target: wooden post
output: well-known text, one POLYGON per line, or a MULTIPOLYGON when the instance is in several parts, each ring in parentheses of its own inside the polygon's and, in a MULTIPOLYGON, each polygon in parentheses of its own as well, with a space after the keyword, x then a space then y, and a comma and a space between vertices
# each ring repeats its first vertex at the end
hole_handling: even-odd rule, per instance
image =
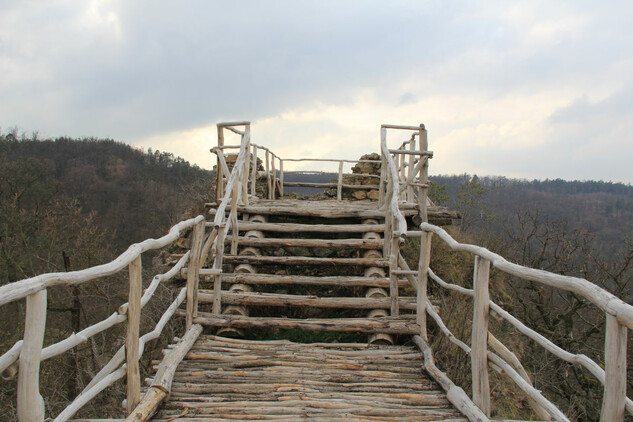
MULTIPOLYGON (((221 164, 219 155, 218 154, 217 167, 218 174, 217 181, 216 195, 218 200, 224 196, 223 181, 223 173, 221 168, 221 164)), ((224 140, 223 127, 219 126, 217 127, 218 135, 218 146, 220 147, 224 146, 224 140)), ((220 148, 217 153, 221 153, 223 152, 220 148)))
POLYGON ((275 158, 274 156, 271 156, 271 160, 272 178, 272 197, 269 199, 275 199, 276 195, 276 191, 277 179, 276 175, 275 158))
POLYGON ((284 173, 283 160, 281 159, 279 159, 280 165, 280 196, 283 197, 284 193, 284 173))
POLYGON ((343 161, 339 162, 338 178, 337 187, 337 199, 339 202, 342 198, 342 188, 343 168, 343 161))
POLYGON ((416 309, 416 319, 417 323, 420 327, 420 335, 425 341, 428 340, 426 318, 427 289, 428 281, 428 271, 430 264, 431 249, 432 233, 423 231, 420 238, 420 252, 418 266, 418 283, 416 309))
POLYGON ((272 187, 270 171, 270 154, 268 150, 266 150, 265 157, 265 168, 266 172, 267 184, 268 199, 273 199, 272 196, 272 187))
MULTIPOLYGON (((422 186, 418 188, 418 204, 421 220, 423 222, 428 222, 427 201, 428 191, 427 187, 422 186)), ((428 151, 428 143, 427 132, 424 125, 421 123, 419 133, 419 149, 423 151, 428 151)), ((420 160, 424 160, 424 164, 420 170, 419 179, 420 185, 426 185, 428 182, 428 158, 426 157, 420 156, 420 160)))
POLYGON ((257 194, 256 190, 257 172, 257 147, 253 145, 252 148, 252 152, 251 185, 251 195, 256 196, 257 194))
POLYGON ((485 414, 490 418, 490 393, 488 371, 487 342, 488 336, 489 302, 489 279, 490 261, 475 255, 473 283, 474 295, 471 349, 471 358, 473 401, 482 411, 485 414))
POLYGON ((47 291, 41 290, 26 297, 26 311, 25 328, 22 349, 20 353, 17 392, 18 419, 21 421, 40 422, 44 421, 45 412, 44 403, 39 391, 39 383, 40 361, 45 329, 46 315, 47 291))
POLYGON ((391 316, 395 317, 399 315, 399 305, 398 301, 399 297, 398 284, 398 276, 395 272, 398 268, 399 246, 399 242, 400 240, 399 236, 394 236, 392 233, 391 241, 391 245, 389 258, 390 274, 390 288, 391 310, 391 316))
POLYGON ((141 257, 139 254, 129 265, 129 295, 127 316, 128 320, 126 342, 127 400, 127 414, 130 414, 140 400, 140 382, 139 359, 139 340, 140 320, 142 289, 142 268, 141 257))
MULTIPOLYGON (((249 140, 245 148, 246 157, 245 157, 243 169, 242 174, 242 203, 249 206, 248 189, 249 166, 250 162, 250 134, 249 136, 249 140)), ((249 134, 249 126, 246 127, 246 133, 249 134)))
MULTIPOLYGON (((217 230, 218 234, 216 240, 216 250, 214 263, 212 268, 222 270, 222 265, 224 250, 224 245, 226 234, 225 227, 218 227, 217 230)), ((214 276, 214 294, 212 312, 215 315, 220 315, 221 311, 221 297, 222 275, 221 273, 214 276)))
MULTIPOLYGON (((412 177, 414 170, 415 164, 414 166, 415 157, 412 153, 408 157, 408 166, 407 179, 412 177)), ((413 189, 410 185, 406 190, 407 201, 414 201, 413 194, 413 189)), ((409 150, 414 152, 416 144, 415 137, 416 136, 412 135, 409 145, 409 150)))
POLYGON ((193 229, 192 240, 188 265, 187 280, 187 297, 186 320, 186 328, 187 330, 193 325, 193 319, 197 316, 198 306, 198 295, 199 277, 202 240, 204 235, 204 226, 205 222, 203 221, 195 225, 193 229))
POLYGON ((387 166, 385 158, 383 153, 381 153, 381 162, 379 188, 379 207, 382 207, 385 203, 385 193, 386 173, 386 166, 387 166))
POLYGON ((231 210, 229 215, 231 232, 232 233, 231 244, 231 248, 230 250, 232 255, 237 255, 238 245, 238 235, 239 235, 237 219, 237 191, 238 190, 234 189, 231 196, 231 210))
POLYGON ((605 361, 605 383, 600 421, 623 421, 624 417, 627 383, 627 328, 619 324, 616 316, 606 314, 605 361))
MULTIPOLYGON (((399 175, 398 179, 394 182, 399 184, 402 181, 406 180, 406 175, 405 170, 406 172, 405 163, 405 154, 400 154, 399 161, 400 165, 399 170, 399 175)), ((406 190, 400 190, 400 195, 399 199, 402 200, 407 200, 406 195, 406 190)), ((396 158, 395 161, 398 161, 398 158, 396 158)))

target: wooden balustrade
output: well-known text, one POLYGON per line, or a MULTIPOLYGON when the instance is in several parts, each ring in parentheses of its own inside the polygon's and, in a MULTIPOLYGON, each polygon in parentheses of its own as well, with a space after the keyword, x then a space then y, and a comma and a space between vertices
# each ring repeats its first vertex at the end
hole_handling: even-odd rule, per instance
MULTIPOLYGON (((604 385, 603 400, 600 421, 623 421, 625 412, 633 416, 633 401, 626 396, 626 385, 627 363, 626 356, 628 327, 631 327, 633 306, 626 304, 615 296, 584 279, 559 275, 510 263, 500 256, 478 246, 459 243, 439 227, 424 223, 420 226, 423 232, 435 234, 455 251, 465 251, 475 255, 475 264, 472 290, 443 281, 428 268, 428 276, 442 287, 474 298, 474 309, 471 347, 459 346, 471 355, 473 386, 473 402, 485 413, 489 415, 490 410, 487 362, 505 372, 528 397, 536 413, 544 420, 546 413, 556 420, 567 421, 567 417, 539 392, 512 364, 487 349, 487 344, 493 344, 499 349, 498 341, 488 331, 487 322, 489 310, 510 323, 520 332, 530 338, 560 359, 583 366, 604 385), (490 300, 488 290, 489 271, 491 266, 506 273, 534 282, 575 293, 583 296, 604 312, 606 316, 604 370, 585 355, 569 353, 556 345, 537 332, 527 327, 516 318, 490 300)), ((434 318, 444 333, 453 341, 454 337, 443 324, 438 314, 434 318)))
MULTIPOLYGON (((567 417, 535 388, 515 355, 489 332, 488 321, 491 310, 559 358, 583 366, 605 386, 601 420, 622 421, 625 411, 633 415, 633 401, 626 396, 627 340, 628 328, 633 328, 633 307, 584 279, 562 276, 513 264, 484 248, 458 243, 439 227, 427 223, 428 160, 434 155, 429 150, 425 126, 382 125, 381 130, 381 168, 378 204, 385 215, 383 248, 384 264, 389 266, 389 303, 392 316, 398 316, 401 307, 411 310, 413 303, 403 305, 398 296, 403 276, 416 290, 416 320, 420 335, 413 339, 423 352, 428 371, 447 391, 449 400, 472 420, 488 420, 491 411, 489 377, 489 367, 507 374, 526 395, 539 418, 566 421, 567 417), (579 294, 605 312, 606 324, 604 369, 584 355, 569 353, 528 327, 490 300, 489 285, 491 267, 526 280, 579 294), (436 367, 428 343, 427 314, 452 343, 470 355, 472 374, 472 400, 436 367), (427 293, 428 278, 443 287, 473 298, 473 319, 470 346, 454 336, 430 303, 427 293), (473 289, 444 282, 430 269, 431 241, 434 234, 452 249, 474 254, 473 289), (400 254, 400 246, 406 236, 420 239, 420 254, 417 267, 412 270, 400 254), (399 201, 417 202, 421 222, 420 230, 409 231, 399 201), (387 148, 387 129, 410 130, 416 132, 396 150, 387 148)), ((338 163, 336 198, 342 200, 344 163, 375 162, 370 160, 282 159, 269 150, 251 142, 249 122, 218 123, 218 146, 211 150, 218 156, 217 192, 219 205, 212 223, 206 223, 202 216, 179 223, 160 239, 150 239, 134 245, 112 262, 85 270, 66 273, 47 274, 0 287, 0 305, 26 298, 25 337, 0 358, 0 372, 12 367, 19 360, 18 397, 18 414, 21 421, 44 421, 44 404, 39 392, 39 361, 63 353, 112 326, 127 321, 126 343, 99 372, 72 404, 56 417, 55 422, 65 422, 102 390, 123 377, 127 377, 127 412, 143 407, 143 414, 150 414, 169 392, 171 374, 163 365, 160 380, 156 380, 148 392, 149 401, 139 404, 140 394, 139 359, 147 342, 158 337, 169 320, 186 298, 186 339, 172 358, 184 355, 202 329, 196 323, 200 274, 213 277, 212 314, 218 316, 222 309, 222 285, 225 242, 230 244, 231 255, 236 256, 239 243, 238 208, 249 203, 249 195, 256 196, 258 150, 263 148, 268 200, 284 194, 284 161, 317 161, 338 163), (46 288, 59 285, 74 286, 115 273, 129 268, 129 299, 112 316, 81 331, 56 344, 43 348, 46 314, 46 288), (143 252, 170 245, 187 229, 192 229, 191 248, 169 272, 155 277, 143 293, 141 256, 143 252), (161 283, 182 272, 187 278, 187 285, 164 313, 154 330, 141 336, 139 330, 141 310, 161 283), (224 129, 242 136, 240 145, 224 145, 224 129), (224 149, 240 150, 231 170, 227 165, 224 149), (202 270, 209 260, 211 268, 202 270), (205 238, 205 227, 211 228, 205 238)), ((273 226, 284 229, 269 223, 239 223, 242 227, 259 228, 273 226)))

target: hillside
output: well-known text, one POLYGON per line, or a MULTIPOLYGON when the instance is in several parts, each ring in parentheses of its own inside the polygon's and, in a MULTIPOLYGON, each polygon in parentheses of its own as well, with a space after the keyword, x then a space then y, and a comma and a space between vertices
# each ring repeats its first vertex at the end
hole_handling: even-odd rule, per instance
POLYGON ((578 230, 590 236, 596 249, 604 253, 616 251, 625 246, 625 239, 630 239, 633 232, 633 186, 617 183, 598 181, 533 180, 531 181, 501 177, 479 177, 466 175, 434 176, 430 178, 435 185, 434 193, 435 201, 461 211, 463 215, 462 225, 479 233, 494 232, 500 235, 511 233, 528 213, 542 223, 565 225, 568 230, 578 230))
POLYGON ((155 235, 180 219, 187 206, 206 193, 210 192, 212 174, 170 153, 150 150, 142 151, 125 144, 108 139, 85 138, 81 139, 60 138, 43 140, 23 138, 19 139, 13 134, 0 135, 0 159, 2 163, 0 177, 0 193, 5 197, 19 195, 17 207, 29 209, 41 207, 42 203, 54 199, 76 200, 84 215, 94 212, 96 221, 104 229, 114 234, 113 238, 119 248, 155 235))

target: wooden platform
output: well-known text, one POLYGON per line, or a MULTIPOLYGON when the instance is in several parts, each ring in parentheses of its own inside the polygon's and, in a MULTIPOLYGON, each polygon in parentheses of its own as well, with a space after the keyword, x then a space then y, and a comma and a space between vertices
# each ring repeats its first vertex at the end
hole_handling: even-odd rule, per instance
POLYGON ((286 341, 255 341, 231 339, 214 336, 201 336, 179 366, 175 376, 170 398, 153 420, 164 422, 174 420, 192 422, 233 421, 237 420, 330 421, 422 421, 444 420, 467 421, 450 404, 439 386, 428 378, 423 368, 421 352, 413 346, 372 346, 365 344, 334 343, 330 344, 303 344, 286 341))

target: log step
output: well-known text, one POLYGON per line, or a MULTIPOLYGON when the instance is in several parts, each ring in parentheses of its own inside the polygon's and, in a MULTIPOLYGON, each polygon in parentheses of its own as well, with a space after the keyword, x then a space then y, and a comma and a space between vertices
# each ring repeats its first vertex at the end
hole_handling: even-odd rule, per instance
MULTIPOLYGON (((226 274, 222 276, 222 282, 228 284, 236 283, 252 285, 293 285, 316 286, 362 287, 370 287, 389 288, 390 282, 389 278, 346 276, 325 276, 321 277, 315 276, 285 275, 263 274, 245 274, 226 274)), ((400 288, 410 287, 410 282, 401 280, 398 284, 400 288)))
POLYGON ((239 221, 238 224, 239 231, 248 231, 252 230, 268 232, 282 232, 297 233, 301 232, 316 233, 355 233, 376 232, 381 233, 385 231, 385 224, 334 224, 330 225, 320 224, 277 223, 269 223, 247 222, 239 221))
MULTIPOLYGON (((281 238, 266 238, 238 237, 238 245, 248 247, 277 247, 281 246, 290 247, 316 247, 336 249, 344 248, 353 249, 382 249, 384 244, 384 240, 368 239, 303 239, 281 238)), ((226 243, 230 244, 232 239, 227 237, 226 243)))
POLYGON ((421 353, 409 346, 376 346, 355 343, 345 344, 304 344, 285 341, 256 341, 227 339, 216 336, 201 336, 177 369, 169 399, 153 420, 166 422, 170 420, 197 422, 246 420, 319 421, 415 421, 438 420, 465 421, 462 415, 451 406, 443 390, 424 373, 421 353))
POLYGON ((277 257, 267 256, 246 256, 226 255, 223 259, 224 263, 229 264, 244 263, 256 265, 258 264, 263 265, 269 264, 280 265, 326 265, 339 266, 343 265, 350 266, 362 266, 385 267, 389 267, 389 260, 382 258, 322 258, 314 257, 292 256, 277 257))
MULTIPOLYGON (((198 317, 194 318, 194 323, 221 328, 227 327, 240 329, 261 328, 292 329, 298 329, 310 331, 347 332, 379 333, 408 335, 419 334, 419 327, 415 322, 415 315, 401 315, 397 317, 389 317, 372 319, 366 318, 339 318, 317 319, 305 319, 262 317, 246 317, 235 315, 214 315, 210 313, 199 312, 198 317)), ((184 311, 179 309, 178 314, 185 315, 184 311)))
MULTIPOLYGON (((323 297, 300 295, 253 292, 240 292, 222 291, 221 298, 223 304, 229 305, 252 306, 273 306, 282 307, 286 306, 326 308, 334 308, 341 309, 345 308, 354 309, 390 309, 391 303, 391 298, 340 297, 323 297)), ((415 310, 416 306, 416 297, 399 297, 400 310, 415 310)), ((198 296, 200 303, 212 303, 214 295, 213 290, 200 290, 198 296)))

